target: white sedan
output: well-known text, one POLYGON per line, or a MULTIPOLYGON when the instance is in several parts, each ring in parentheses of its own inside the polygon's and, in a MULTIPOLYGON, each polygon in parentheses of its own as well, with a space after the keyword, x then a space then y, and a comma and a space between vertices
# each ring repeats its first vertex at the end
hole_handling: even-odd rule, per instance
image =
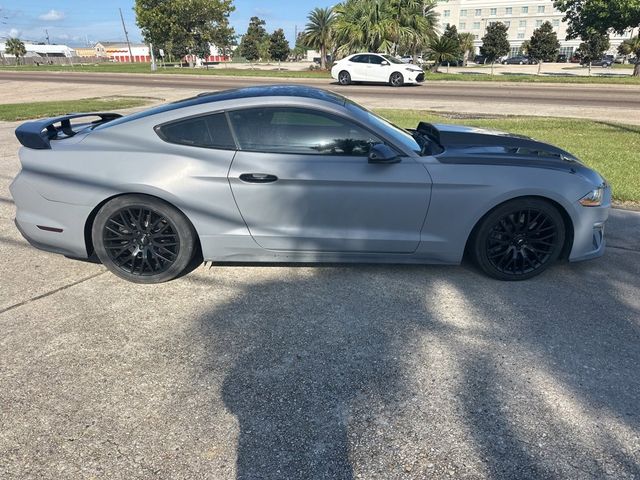
POLYGON ((404 63, 393 56, 381 54, 369 53, 360 53, 348 56, 335 63, 331 71, 331 75, 335 79, 342 85, 348 85, 354 82, 376 82, 389 83, 391 86, 398 87, 404 84, 418 84, 424 81, 424 71, 418 66, 404 63))

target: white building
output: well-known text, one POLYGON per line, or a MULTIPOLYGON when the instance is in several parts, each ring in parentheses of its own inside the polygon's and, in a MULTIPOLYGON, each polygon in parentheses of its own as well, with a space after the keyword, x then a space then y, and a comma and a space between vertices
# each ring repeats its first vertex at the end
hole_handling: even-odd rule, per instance
MULTIPOLYGON (((566 40, 568 24, 562 21, 564 14, 553 7, 553 0, 439 0, 436 10, 440 15, 440 26, 443 31, 448 24, 455 25, 460 33, 472 33, 475 37, 475 43, 477 50, 482 44, 481 40, 485 33, 487 26, 496 22, 501 22, 508 27, 508 35, 511 46, 510 56, 518 54, 523 42, 530 39, 535 29, 541 26, 544 22, 549 21, 554 27, 561 45, 560 54, 564 54, 570 57, 580 45, 581 39, 566 40)), ((611 37, 611 53, 615 53, 618 46, 625 39, 631 37, 631 31, 622 37, 614 33, 611 37)))
MULTIPOLYGON (((28 43, 24 43, 27 54, 26 57, 40 57, 44 58, 59 57, 75 57, 75 51, 71 48, 65 45, 44 45, 28 43)), ((0 43, 0 54, 8 58, 13 58, 13 56, 6 53, 6 43, 0 43)))

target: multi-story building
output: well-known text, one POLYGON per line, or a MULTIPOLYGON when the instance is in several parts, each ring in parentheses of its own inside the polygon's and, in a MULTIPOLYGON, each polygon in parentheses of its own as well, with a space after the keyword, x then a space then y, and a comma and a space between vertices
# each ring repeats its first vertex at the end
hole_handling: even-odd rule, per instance
MULTIPOLYGON (((568 24, 563 21, 563 13, 555 9, 553 0, 439 0, 437 10, 440 15, 440 26, 443 31, 448 24, 455 25, 460 33, 465 32, 472 33, 475 37, 476 50, 483 44, 481 40, 485 33, 487 26, 496 22, 501 22, 508 27, 508 35, 511 46, 510 57, 519 53, 523 42, 530 39, 535 29, 541 26, 545 21, 549 21, 553 26, 561 43, 560 54, 564 54, 570 57, 580 45, 581 39, 566 40, 568 24)), ((612 33, 611 40, 611 52, 615 52, 619 44, 625 39, 631 37, 632 31, 622 36, 612 33)))

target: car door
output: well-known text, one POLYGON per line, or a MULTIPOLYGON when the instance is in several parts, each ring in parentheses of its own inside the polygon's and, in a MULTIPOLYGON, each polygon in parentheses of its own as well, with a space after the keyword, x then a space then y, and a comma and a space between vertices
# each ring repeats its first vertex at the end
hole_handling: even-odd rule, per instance
POLYGON ((369 65, 368 73, 368 77, 370 81, 377 82, 388 82, 391 72, 389 66, 389 62, 382 57, 378 55, 368 55, 369 65))
POLYGON ((234 198, 252 236, 264 249, 289 251, 409 253, 415 251, 420 241, 420 232, 427 212, 431 186, 427 170, 412 158, 403 157, 401 162, 393 164, 372 164, 368 162, 368 151, 371 145, 382 141, 365 128, 341 116, 310 108, 265 107, 230 111, 228 115, 240 148, 234 158, 228 175, 234 198))
POLYGON ((356 55, 350 59, 349 62, 348 70, 350 74, 353 81, 365 81, 367 76, 368 64, 367 55, 356 55))

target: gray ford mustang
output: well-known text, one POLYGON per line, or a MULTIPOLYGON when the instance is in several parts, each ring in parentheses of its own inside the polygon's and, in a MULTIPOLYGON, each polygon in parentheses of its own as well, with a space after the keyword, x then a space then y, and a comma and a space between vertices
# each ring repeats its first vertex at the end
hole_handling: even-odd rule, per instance
POLYGON ((109 113, 76 114, 25 123, 17 128, 22 169, 10 187, 17 208, 16 227, 33 246, 77 258, 97 258, 115 274, 132 282, 151 283, 166 281, 182 275, 201 262, 343 262, 459 264, 465 253, 487 274, 501 280, 521 280, 536 276, 559 258, 576 261, 599 257, 604 251, 604 225, 609 213, 611 192, 603 178, 566 151, 529 138, 481 129, 420 122, 414 130, 403 130, 344 97, 320 89, 282 85, 208 93, 127 116, 109 113))

